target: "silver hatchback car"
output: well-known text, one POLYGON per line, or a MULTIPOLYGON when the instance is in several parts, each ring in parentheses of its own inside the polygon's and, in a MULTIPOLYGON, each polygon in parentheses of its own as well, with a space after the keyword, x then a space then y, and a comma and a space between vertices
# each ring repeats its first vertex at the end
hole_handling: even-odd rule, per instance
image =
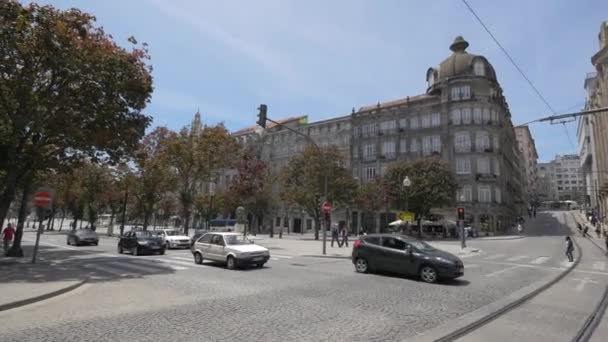
POLYGON ((239 234, 228 232, 209 232, 200 237, 194 244, 192 251, 195 263, 202 264, 204 259, 225 263, 228 269, 251 265, 255 265, 260 268, 268 261, 270 257, 269 250, 261 246, 254 244, 248 240, 243 240, 239 234))

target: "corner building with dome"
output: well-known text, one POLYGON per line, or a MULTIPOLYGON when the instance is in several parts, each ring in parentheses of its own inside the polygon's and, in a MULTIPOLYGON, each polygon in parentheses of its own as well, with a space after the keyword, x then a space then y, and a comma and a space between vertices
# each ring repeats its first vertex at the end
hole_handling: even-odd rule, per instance
MULTIPOLYGON (((437 66, 429 68, 426 73, 427 93, 362 107, 352 112, 351 117, 350 161, 354 176, 363 183, 385 174, 390 164, 400 160, 413 160, 424 157, 437 156, 449 162, 455 173, 459 188, 456 198, 457 207, 465 207, 466 223, 478 229, 479 233, 498 234, 508 232, 516 217, 522 215, 526 207, 524 190, 526 185, 523 159, 519 151, 508 105, 496 76, 495 70, 485 57, 468 53, 468 42, 461 37, 457 37, 450 46, 451 55, 437 66)), ((389 211, 381 215, 378 223, 372 215, 353 210, 349 215, 353 226, 375 227, 379 224, 382 228, 396 216, 396 211, 389 211)), ((456 212, 455 208, 437 208, 432 211, 449 220, 455 220, 456 212)))

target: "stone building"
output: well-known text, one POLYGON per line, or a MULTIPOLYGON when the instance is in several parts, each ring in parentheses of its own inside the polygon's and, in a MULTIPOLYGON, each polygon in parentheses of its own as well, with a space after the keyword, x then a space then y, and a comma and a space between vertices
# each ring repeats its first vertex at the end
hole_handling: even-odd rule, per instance
POLYGON ((554 160, 547 163, 539 163, 539 179, 543 180, 546 179, 548 180, 544 186, 549 187, 542 189, 541 193, 547 196, 541 196, 547 201, 562 201, 571 200, 576 201, 580 204, 585 202, 585 178, 583 172, 581 172, 580 160, 579 156, 575 154, 569 155, 557 155, 554 160))
MULTIPOLYGON (((518 149, 509 109, 493 67, 485 57, 468 53, 466 50, 469 44, 461 37, 457 37, 450 47, 452 54, 436 68, 428 68, 426 75, 428 87, 426 93, 397 100, 363 107, 352 114, 353 137, 352 142, 352 159, 353 175, 365 182, 375 177, 384 175, 388 166, 396 160, 408 160, 435 155, 449 162, 454 169, 460 188, 456 199, 459 206, 465 207, 468 222, 486 232, 504 232, 516 216, 520 215, 525 204, 523 196, 524 182, 522 157, 518 149)), ((453 219, 455 215, 455 208, 443 208, 440 212, 453 219)), ((369 221, 365 225, 371 226, 373 222, 369 221)))
MULTIPOLYGON (((591 208, 597 208, 599 200, 598 163, 595 144, 596 140, 594 127, 597 125, 595 118, 591 115, 579 117, 577 128, 578 146, 578 152, 580 159, 580 165, 586 185, 585 202, 581 203, 591 208)), ((591 72, 586 75, 584 86, 586 93, 586 101, 585 109, 591 109, 591 100, 595 94, 597 87, 597 72, 591 72)))
POLYGON ((523 158, 524 171, 525 177, 525 190, 527 203, 538 201, 538 184, 537 168, 538 156, 534 140, 532 137, 528 126, 515 127, 515 132, 520 152, 523 158))

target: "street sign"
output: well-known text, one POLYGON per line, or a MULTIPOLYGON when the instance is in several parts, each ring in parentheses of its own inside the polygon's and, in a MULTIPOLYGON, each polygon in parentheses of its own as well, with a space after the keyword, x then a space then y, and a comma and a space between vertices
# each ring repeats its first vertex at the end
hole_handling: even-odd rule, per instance
POLYGON ((414 222, 415 220, 415 214, 412 212, 399 212, 398 217, 400 220, 408 222, 414 222))
POLYGON ((322 208, 323 212, 326 213, 330 213, 332 208, 332 204, 329 202, 327 201, 323 203, 322 208))
POLYGON ((50 192, 46 191, 40 191, 35 193, 34 200, 35 206, 40 207, 48 207, 51 205, 52 201, 52 196, 50 192))

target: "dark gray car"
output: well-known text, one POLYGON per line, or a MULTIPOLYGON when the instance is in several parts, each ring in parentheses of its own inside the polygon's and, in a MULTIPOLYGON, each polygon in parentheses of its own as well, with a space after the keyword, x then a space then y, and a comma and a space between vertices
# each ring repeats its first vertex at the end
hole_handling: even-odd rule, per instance
POLYGON ((464 272, 463 262, 455 255, 435 248, 425 242, 405 236, 386 234, 365 235, 353 243, 352 261, 357 272, 363 273, 380 270, 408 275, 418 276, 425 282, 432 283, 442 278, 452 279, 462 276, 464 272))
POLYGON ((68 245, 72 245, 76 246, 84 244, 91 245, 98 245, 99 239, 97 234, 93 231, 89 229, 78 229, 72 230, 68 233, 66 240, 68 245))

